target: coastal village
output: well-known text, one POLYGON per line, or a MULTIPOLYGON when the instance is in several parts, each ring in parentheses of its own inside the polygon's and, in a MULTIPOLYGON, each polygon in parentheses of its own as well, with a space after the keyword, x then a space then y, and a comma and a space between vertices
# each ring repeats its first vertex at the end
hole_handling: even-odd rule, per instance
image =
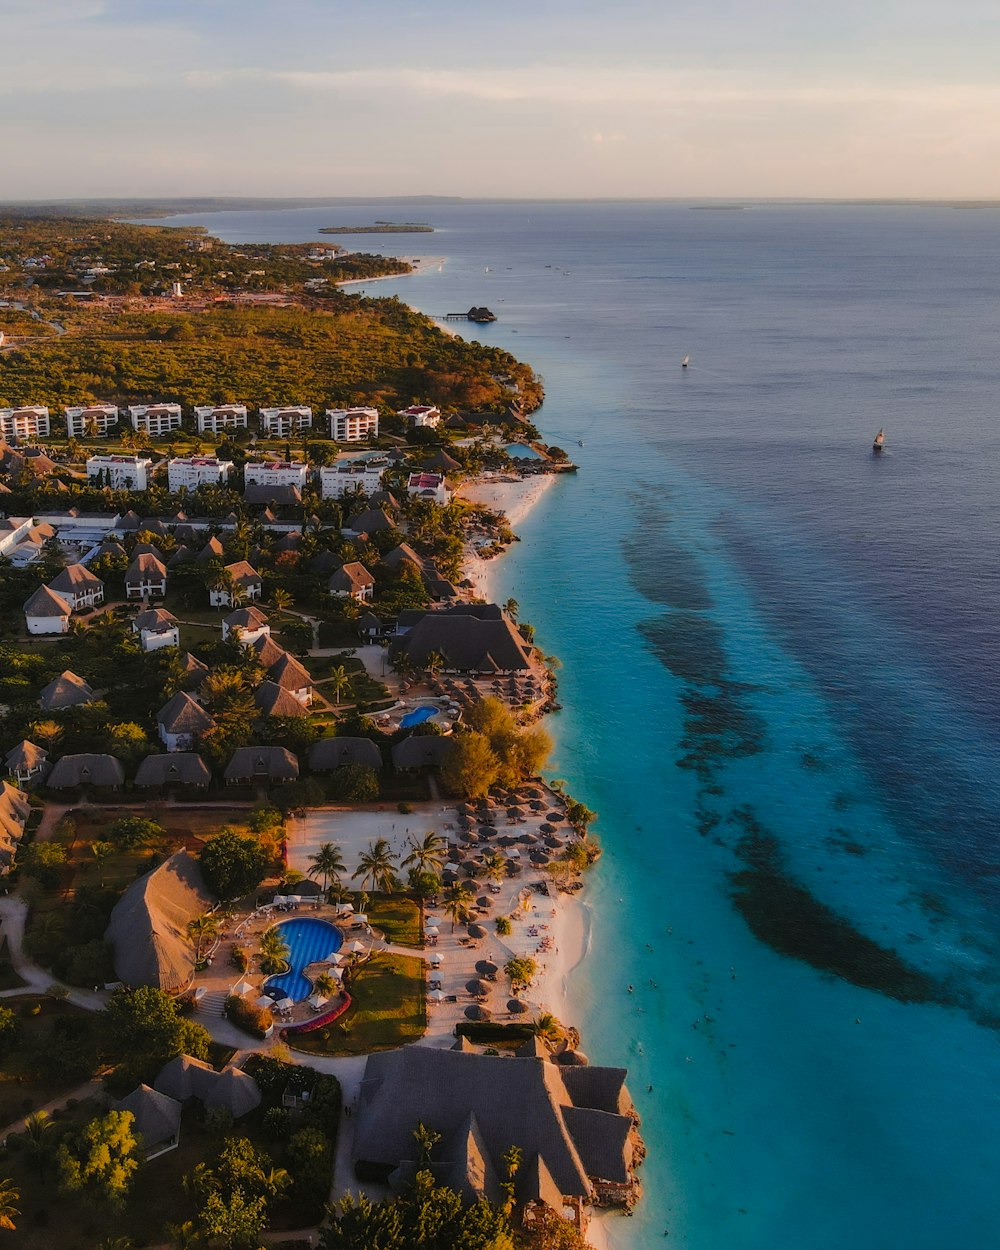
MULTIPOLYGON (((267 270, 257 284, 292 305, 295 317, 359 319, 449 353, 449 380, 402 365, 409 385, 223 393, 209 378, 143 388, 126 375, 136 364, 20 390, 63 369, 69 336, 56 311, 92 337, 96 318, 147 317, 135 337, 170 378, 172 345, 190 350, 185 326, 213 315, 230 332, 231 297, 210 314, 175 290, 169 269, 149 290, 133 291, 134 266, 59 261, 59 286, 40 297, 34 276, 53 263, 46 256, 7 258, 5 309, 13 331, 0 346, 0 1176, 17 1189, 19 1245, 102 1245, 101 1234, 113 1228, 126 1245, 365 1245, 365 1219, 414 1209, 447 1209, 456 1233, 450 1245, 541 1249, 602 1244, 602 1211, 629 1212, 639 1199, 644 1146, 624 1070, 592 1060, 567 1016, 565 979, 583 954, 587 934, 578 895, 599 852, 591 812, 544 772, 551 745, 544 716, 559 706, 555 666, 516 601, 491 596, 492 564, 516 538, 515 528, 560 476, 574 471, 563 449, 545 445, 531 419, 541 393, 517 361, 465 344, 391 302, 332 293, 330 309, 317 307, 317 284, 297 270, 267 270), (455 377, 483 406, 455 403, 455 377)), ((239 336, 290 325, 282 308, 253 307, 239 336)), ((207 237, 182 239, 186 259, 227 250, 207 237)), ((220 371, 215 322, 204 321, 211 362, 220 371)))

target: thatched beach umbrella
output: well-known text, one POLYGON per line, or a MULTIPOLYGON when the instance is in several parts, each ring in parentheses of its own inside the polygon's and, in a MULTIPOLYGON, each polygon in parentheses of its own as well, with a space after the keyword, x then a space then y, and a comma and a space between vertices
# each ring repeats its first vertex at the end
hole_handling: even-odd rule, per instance
POLYGON ((507 1010, 512 1014, 523 1014, 527 1013, 529 1009, 527 1004, 516 998, 508 999, 507 1006, 507 1010))
POLYGON ((562 848, 565 844, 565 839, 555 835, 550 835, 545 838, 545 845, 550 848, 555 849, 562 848))
POLYGON ((489 979, 495 978, 499 970, 497 965, 491 960, 485 959, 477 962, 475 966, 476 972, 482 977, 489 979))
POLYGON ((538 799, 531 799, 528 803, 533 812, 540 812, 545 810, 546 805, 538 799))
POLYGON ((544 834, 550 834, 555 832, 555 826, 548 822, 543 822, 539 827, 539 831, 544 834))
POLYGON ((589 1066, 589 1059, 585 1053, 579 1050, 572 1049, 568 1049, 556 1055, 556 1062, 564 1066, 589 1066))
POLYGON ((486 1008, 478 1004, 473 1004, 465 1008, 464 1014, 466 1018, 472 1021, 484 1022, 492 1019, 492 1013, 486 1008))
POLYGON ((481 925, 477 923, 470 923, 467 929, 469 936, 477 940, 481 940, 487 937, 487 930, 481 925))
POLYGON ((533 846, 537 844, 539 840, 537 836, 529 832, 527 832, 519 836, 518 841, 521 845, 533 846))
POLYGON ((494 905, 493 901, 488 895, 481 895, 476 900, 476 906, 483 910, 490 910, 494 905))
POLYGON ((537 849, 530 852, 530 861, 533 866, 542 866, 550 862, 551 856, 547 850, 537 849))
POLYGON ((508 808, 506 814, 509 820, 515 820, 522 819, 524 815, 523 809, 516 805, 508 808))
POLYGON ((480 840, 480 835, 467 828, 459 836, 462 841, 469 844, 477 844, 480 840))
POLYGON ((563 814, 557 811, 551 811, 547 813, 547 820, 557 823, 563 821, 563 814))
POLYGON ((478 978, 474 978, 466 983, 465 988, 473 997, 482 998, 486 998, 491 992, 494 987, 484 980, 478 978))

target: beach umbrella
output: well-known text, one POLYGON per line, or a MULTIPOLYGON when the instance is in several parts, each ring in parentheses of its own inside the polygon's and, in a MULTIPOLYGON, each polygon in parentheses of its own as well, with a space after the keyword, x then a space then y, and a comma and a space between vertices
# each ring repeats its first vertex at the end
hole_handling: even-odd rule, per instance
POLYGON ((468 925, 468 932, 469 936, 475 939, 484 939, 487 935, 487 930, 481 925, 477 923, 472 923, 468 925))
POLYGON ((488 979, 495 977, 499 969, 497 965, 491 960, 485 959, 477 962, 475 966, 475 970, 479 975, 488 979))
POLYGON ((529 832, 527 832, 519 836, 518 841, 521 845, 533 846, 537 844, 539 840, 537 836, 529 832))
POLYGON ((524 1002, 515 998, 513 998, 507 1001, 507 1010, 512 1014, 523 1014, 528 1012, 529 1008, 524 1002))
POLYGON ((473 1004, 465 1008, 464 1014, 467 1019, 482 1022, 489 1021, 492 1017, 491 1012, 487 1009, 478 1004, 473 1004))
POLYGON ((368 948, 364 944, 359 941, 354 941, 349 948, 351 954, 361 954, 366 952, 368 948))
POLYGON ((444 1000, 445 996, 442 990, 438 989, 434 989, 429 992, 427 996, 431 1002, 439 1004, 444 1000))
POLYGON ((230 991, 231 995, 242 997, 253 991, 255 987, 244 979, 242 979, 234 985, 230 991))
POLYGON ((475 997, 487 997, 493 988, 490 984, 482 979, 474 978, 467 982, 465 987, 468 993, 475 997))
POLYGON ((349 913, 353 913, 355 909, 353 904, 349 902, 345 902, 340 904, 340 910, 349 913))
POLYGON ((513 860, 507 861, 506 869, 507 875, 511 877, 518 875, 522 872, 522 867, 520 863, 513 860))
POLYGON ((471 809, 466 803, 462 803, 457 806, 456 810, 460 815, 465 816, 470 815, 471 809))
POLYGON ((439 953, 435 952, 429 958, 429 963, 434 967, 439 967, 443 964, 444 960, 443 956, 439 953))
POLYGON ((544 834, 550 834, 555 832, 555 826, 548 822, 543 822, 539 827, 539 831, 544 834))
POLYGON ((533 850, 530 855, 530 862, 536 866, 542 866, 548 863, 551 857, 547 850, 533 850))
POLYGON ((523 809, 515 805, 508 808, 506 814, 512 821, 523 817, 524 814, 523 809))
POLYGON ((557 849, 563 847, 565 844, 565 839, 554 835, 550 835, 545 838, 545 845, 550 848, 557 849))
POLYGON ((468 816, 463 815, 458 818, 456 822, 459 828, 467 830, 472 827, 472 822, 468 816))
POLYGON ((519 840, 517 836, 507 835, 502 835, 497 840, 501 847, 506 848, 515 845, 519 840))
POLYGON ((479 835, 471 830, 465 830, 460 835, 460 839, 464 842, 471 844, 477 844, 479 841, 479 835))
POLYGON ((484 910, 491 910, 494 904, 492 899, 486 895, 482 895, 476 899, 476 906, 484 910))
POLYGON ((509 858, 515 860, 520 858, 521 854, 520 850, 516 846, 508 849, 508 854, 509 858))
POLYGON ((433 937, 437 937, 440 931, 438 927, 434 925, 431 925, 426 928, 425 932, 427 936, 433 937))
POLYGON ((487 838, 492 837, 495 831, 491 825, 481 824, 478 827, 478 836, 487 838))
POLYGON ((276 1004, 277 1010, 289 1010, 295 1006, 294 1002, 290 997, 286 997, 279 1000, 276 1004))
POLYGON ((544 811, 546 805, 538 799, 530 799, 529 805, 532 811, 539 812, 544 811))
POLYGON ((547 820, 557 823, 560 822, 563 818, 562 814, 556 811, 551 811, 547 813, 547 820))
POLYGON ((259 1008, 270 1008, 274 1006, 274 1000, 270 997, 266 995, 263 995, 255 1000, 255 1006, 259 1008))
POLYGON ((309 999, 310 1004, 314 1009, 319 1009, 329 1001, 328 997, 314 993, 309 999))

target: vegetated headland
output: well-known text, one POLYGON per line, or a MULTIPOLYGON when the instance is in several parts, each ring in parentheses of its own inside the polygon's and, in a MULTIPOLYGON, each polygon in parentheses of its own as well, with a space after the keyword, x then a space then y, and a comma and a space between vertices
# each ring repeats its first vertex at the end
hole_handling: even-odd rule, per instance
POLYGON ((380 221, 371 225, 349 226, 339 225, 318 228, 320 234, 380 234, 403 233, 425 233, 434 232, 435 227, 425 223, 396 223, 384 221, 380 221))

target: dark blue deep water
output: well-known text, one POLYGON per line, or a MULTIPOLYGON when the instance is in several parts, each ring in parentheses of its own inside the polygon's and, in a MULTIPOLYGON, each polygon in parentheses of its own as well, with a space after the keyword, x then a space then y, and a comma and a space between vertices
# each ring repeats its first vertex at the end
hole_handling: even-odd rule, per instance
MULTIPOLYGON (((448 261, 412 278, 367 286, 436 314, 487 302, 500 318, 475 334, 512 350, 544 374, 548 396, 537 423, 582 466, 545 496, 499 575, 502 595, 515 594, 546 648, 563 658, 556 772, 596 810, 605 854, 591 882, 594 945, 574 988, 587 1049, 597 1061, 627 1064, 649 1144, 644 1201, 635 1219, 610 1223, 615 1245, 700 1250, 989 1248, 996 1245, 1000 1082, 1000 702, 998 698, 1000 477, 1000 211, 887 207, 750 205, 738 212, 675 204, 461 204, 420 207, 439 234, 358 239, 366 250, 434 252, 448 261), (870 440, 884 425, 887 451, 873 458, 870 440)), ((321 224, 394 216, 383 204, 305 212, 213 214, 195 220, 230 240, 307 240, 321 224)))

